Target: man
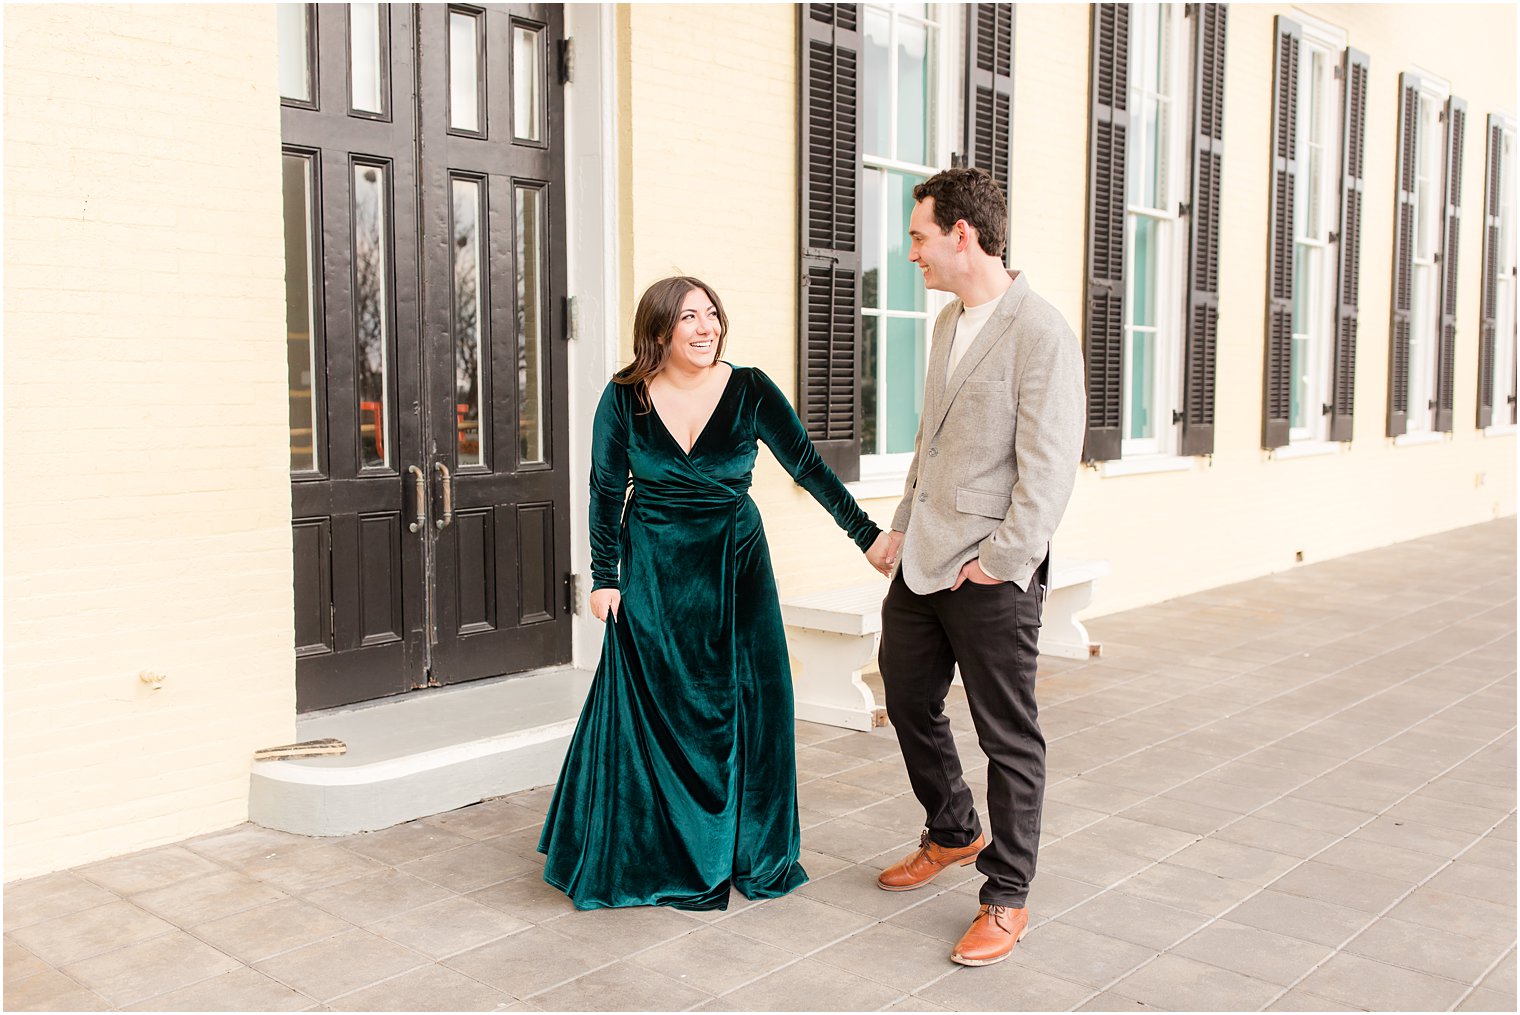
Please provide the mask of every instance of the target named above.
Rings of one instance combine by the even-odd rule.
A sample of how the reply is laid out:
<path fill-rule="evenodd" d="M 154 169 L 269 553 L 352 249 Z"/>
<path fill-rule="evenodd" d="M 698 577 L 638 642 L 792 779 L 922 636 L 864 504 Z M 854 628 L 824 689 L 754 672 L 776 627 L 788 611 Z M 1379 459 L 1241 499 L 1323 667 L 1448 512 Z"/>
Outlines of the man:
<path fill-rule="evenodd" d="M 950 956 L 957 964 L 986 965 L 1006 959 L 1027 926 L 1026 898 L 1035 867 L 1044 784 L 1045 742 L 1038 726 L 1035 693 L 1037 643 L 1050 540 L 1071 494 L 1084 434 L 1083 367 L 1079 343 L 1060 313 L 1032 291 L 1023 272 L 1007 272 L 1000 260 L 1007 228 L 1005 197 L 985 171 L 957 167 L 940 173 L 914 188 L 909 259 L 921 268 L 926 286 L 956 295 L 936 320 L 915 452 L 884 555 L 889 566 L 900 557 L 900 566 L 883 603 L 879 660 L 890 720 L 895 727 L 915 795 L 926 810 L 926 830 L 917 849 L 878 876 L 881 889 L 900 892 L 925 886 L 949 865 L 975 863 L 985 877 L 978 914 Z M 986 844 L 943 709 L 957 663 L 981 747 L 989 760 L 987 805 L 992 842 Z"/>

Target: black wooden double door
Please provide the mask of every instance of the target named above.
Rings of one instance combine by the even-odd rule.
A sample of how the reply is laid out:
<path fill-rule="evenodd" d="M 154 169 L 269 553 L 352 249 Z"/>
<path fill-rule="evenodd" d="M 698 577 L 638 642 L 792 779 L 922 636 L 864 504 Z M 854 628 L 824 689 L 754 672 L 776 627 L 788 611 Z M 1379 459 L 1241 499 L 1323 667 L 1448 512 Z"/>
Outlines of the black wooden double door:
<path fill-rule="evenodd" d="M 557 65 L 563 13 L 557 5 L 308 5 L 310 98 L 282 103 L 288 271 L 302 264 L 299 238 L 307 237 L 309 345 L 291 345 L 297 704 L 300 712 L 564 662 L 570 658 L 565 303 L 563 116 Z M 310 377 L 308 401 L 297 401 L 297 377 Z M 290 220 L 305 216 L 305 234 Z"/>

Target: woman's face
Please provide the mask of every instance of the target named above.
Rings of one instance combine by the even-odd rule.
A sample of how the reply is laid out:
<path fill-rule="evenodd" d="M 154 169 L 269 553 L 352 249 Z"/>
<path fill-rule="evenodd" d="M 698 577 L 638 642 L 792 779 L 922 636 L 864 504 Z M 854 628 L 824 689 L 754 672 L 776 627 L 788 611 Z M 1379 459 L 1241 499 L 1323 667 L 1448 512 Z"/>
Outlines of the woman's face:
<path fill-rule="evenodd" d="M 715 362 L 720 334 L 720 325 L 717 310 L 703 288 L 693 288 L 685 296 L 670 339 L 670 358 L 667 364 L 685 369 L 709 368 Z"/>

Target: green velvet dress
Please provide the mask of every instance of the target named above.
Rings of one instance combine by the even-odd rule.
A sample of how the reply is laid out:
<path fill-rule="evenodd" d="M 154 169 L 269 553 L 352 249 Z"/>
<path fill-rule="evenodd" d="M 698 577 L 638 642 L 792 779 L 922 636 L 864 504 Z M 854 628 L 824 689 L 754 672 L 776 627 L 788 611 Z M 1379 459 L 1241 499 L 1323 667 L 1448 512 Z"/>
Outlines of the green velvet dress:
<path fill-rule="evenodd" d="M 691 909 L 725 909 L 731 885 L 750 899 L 778 897 L 807 882 L 799 859 L 792 683 L 777 590 L 759 510 L 749 494 L 758 441 L 764 441 L 795 481 L 821 503 L 863 551 L 880 532 L 817 454 L 785 396 L 761 370 L 736 366 L 711 417 L 687 455 L 654 411 L 643 411 L 631 386 L 608 384 L 594 422 L 590 502 L 593 589 L 620 588 L 622 605 L 606 627 L 602 656 L 551 802 L 538 849 L 547 855 L 543 877 L 582 909 L 662 904 Z"/>

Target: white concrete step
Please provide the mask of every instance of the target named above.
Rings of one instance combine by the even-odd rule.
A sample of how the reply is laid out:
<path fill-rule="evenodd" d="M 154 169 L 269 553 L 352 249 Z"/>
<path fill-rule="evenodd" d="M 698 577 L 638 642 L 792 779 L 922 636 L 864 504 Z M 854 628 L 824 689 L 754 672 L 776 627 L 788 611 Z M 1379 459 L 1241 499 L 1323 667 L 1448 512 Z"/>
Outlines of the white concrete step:
<path fill-rule="evenodd" d="M 250 790 L 250 819 L 260 825 L 305 835 L 336 836 L 374 830 L 474 803 L 487 798 L 554 783 L 594 674 L 569 667 L 412 693 L 352 707 L 324 711 L 297 718 L 298 740 L 338 737 L 348 746 L 345 755 L 254 762 Z"/>

